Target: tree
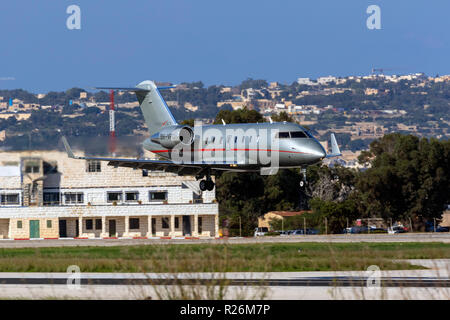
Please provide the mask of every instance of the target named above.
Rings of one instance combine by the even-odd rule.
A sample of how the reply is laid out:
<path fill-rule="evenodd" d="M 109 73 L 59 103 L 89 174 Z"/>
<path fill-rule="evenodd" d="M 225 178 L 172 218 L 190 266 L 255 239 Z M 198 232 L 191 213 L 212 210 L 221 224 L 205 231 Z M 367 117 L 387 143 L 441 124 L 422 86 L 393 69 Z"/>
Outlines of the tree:
<path fill-rule="evenodd" d="M 220 110 L 215 119 L 214 124 L 222 124 L 222 119 L 227 123 L 249 123 L 266 122 L 262 115 L 255 110 L 250 110 L 246 108 L 235 110 L 229 111 L 231 110 Z"/>
<path fill-rule="evenodd" d="M 192 119 L 188 119 L 182 120 L 180 124 L 182 125 L 186 125 L 191 127 L 195 127 L 194 126 L 195 119 L 191 118 Z"/>
<path fill-rule="evenodd" d="M 261 79 L 255 80 L 251 78 L 247 78 L 246 80 L 242 81 L 241 85 L 239 86 L 240 90 L 251 88 L 258 89 L 267 87 L 268 85 L 267 81 Z"/>
<path fill-rule="evenodd" d="M 278 114 L 272 115 L 271 117 L 273 121 L 277 122 L 281 122 L 285 121 L 287 122 L 291 122 L 295 123 L 295 120 L 291 117 L 293 116 L 288 115 L 285 111 L 283 111 Z"/>
<path fill-rule="evenodd" d="M 409 218 L 413 219 L 419 228 L 424 228 L 426 220 L 441 217 L 444 207 L 450 200 L 450 142 L 433 139 L 420 138 L 410 135 L 395 134 L 386 135 L 382 138 L 371 143 L 369 153 L 364 155 L 365 161 L 371 158 L 371 167 L 360 175 L 356 186 L 360 190 L 366 216 L 380 216 L 385 219 L 401 220 Z"/>

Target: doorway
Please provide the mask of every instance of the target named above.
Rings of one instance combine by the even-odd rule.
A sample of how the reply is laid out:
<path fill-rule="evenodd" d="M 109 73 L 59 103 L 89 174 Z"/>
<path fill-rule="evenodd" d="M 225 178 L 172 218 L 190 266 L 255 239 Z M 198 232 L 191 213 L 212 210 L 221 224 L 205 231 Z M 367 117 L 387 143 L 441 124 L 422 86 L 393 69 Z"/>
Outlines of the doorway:
<path fill-rule="evenodd" d="M 151 220 L 152 228 L 152 236 L 155 236 L 156 234 L 156 218 L 152 218 Z"/>
<path fill-rule="evenodd" d="M 109 236 L 111 237 L 115 237 L 116 235 L 116 220 L 109 220 Z"/>
<path fill-rule="evenodd" d="M 63 238 L 67 237 L 67 221 L 65 220 L 59 220 L 59 237 L 63 237 Z"/>
<path fill-rule="evenodd" d="M 183 216 L 183 234 L 184 236 L 189 235 L 190 237 L 191 233 L 191 229 L 190 216 Z"/>
<path fill-rule="evenodd" d="M 39 220 L 30 220 L 30 238 L 40 238 L 40 233 L 39 229 L 40 223 L 39 225 Z"/>
<path fill-rule="evenodd" d="M 79 231 L 79 225 L 78 220 L 75 220 L 75 237 L 79 237 L 80 232 Z"/>

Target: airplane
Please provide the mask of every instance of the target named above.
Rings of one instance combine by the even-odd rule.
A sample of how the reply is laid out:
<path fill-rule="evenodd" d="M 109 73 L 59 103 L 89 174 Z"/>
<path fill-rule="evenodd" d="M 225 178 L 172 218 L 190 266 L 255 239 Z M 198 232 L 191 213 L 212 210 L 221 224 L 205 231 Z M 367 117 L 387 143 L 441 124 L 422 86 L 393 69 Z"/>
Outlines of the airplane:
<path fill-rule="evenodd" d="M 215 185 L 211 177 L 219 172 L 261 172 L 261 174 L 275 174 L 278 169 L 295 168 L 300 168 L 304 178 L 300 183 L 300 187 L 306 186 L 306 166 L 317 163 L 326 158 L 342 156 L 334 134 L 331 134 L 331 153 L 328 154 L 318 140 L 307 130 L 298 124 L 287 122 L 272 122 L 236 124 L 226 124 L 222 119 L 222 124 L 189 126 L 178 124 L 161 95 L 160 90 L 174 87 L 157 87 L 153 81 L 145 80 L 133 88 L 116 88 L 96 87 L 100 90 L 107 89 L 135 92 L 150 135 L 142 144 L 143 148 L 159 156 L 162 160 L 150 159 L 137 159 L 94 157 L 83 157 L 75 155 L 65 137 L 61 137 L 68 156 L 75 159 L 108 161 L 108 165 L 116 167 L 129 167 L 137 169 L 156 170 L 194 176 L 199 180 L 200 191 L 213 190 Z"/>

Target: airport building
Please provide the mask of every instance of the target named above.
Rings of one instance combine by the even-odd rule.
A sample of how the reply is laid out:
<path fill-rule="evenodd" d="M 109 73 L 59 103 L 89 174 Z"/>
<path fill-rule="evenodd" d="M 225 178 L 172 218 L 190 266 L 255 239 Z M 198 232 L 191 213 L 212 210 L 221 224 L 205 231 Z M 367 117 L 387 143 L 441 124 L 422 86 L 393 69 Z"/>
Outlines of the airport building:
<path fill-rule="evenodd" d="M 0 152 L 0 239 L 61 238 L 157 238 L 192 237 L 218 237 L 218 205 L 215 199 L 215 191 L 201 191 L 195 178 L 188 176 L 183 177 L 160 171 L 149 171 L 138 169 L 108 166 L 106 162 L 69 159 L 65 153 L 56 151 L 26 151 L 22 152 Z"/>

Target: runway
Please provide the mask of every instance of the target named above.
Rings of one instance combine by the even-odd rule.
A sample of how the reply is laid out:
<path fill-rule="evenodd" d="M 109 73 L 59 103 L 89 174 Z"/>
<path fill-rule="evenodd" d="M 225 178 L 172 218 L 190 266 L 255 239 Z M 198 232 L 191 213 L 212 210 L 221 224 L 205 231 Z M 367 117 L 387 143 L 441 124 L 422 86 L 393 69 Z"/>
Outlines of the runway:
<path fill-rule="evenodd" d="M 213 278 L 209 279 L 201 278 L 181 278 L 168 276 L 164 276 L 160 278 L 144 278 L 140 279 L 109 277 L 95 278 L 97 277 L 81 278 L 80 285 L 133 285 L 137 286 L 150 285 L 200 285 L 211 286 L 220 284 L 231 286 L 277 286 L 300 287 L 367 287 L 368 277 L 335 276 L 319 277 L 304 277 L 300 276 L 289 279 L 276 278 L 272 279 L 253 279 Z M 384 277 L 380 279 L 380 287 L 403 287 L 450 288 L 450 279 L 446 279 L 429 277 Z M 23 278 L 5 277 L 0 277 L 0 285 L 67 285 L 67 275 L 64 277 L 27 277 Z"/>
<path fill-rule="evenodd" d="M 64 273 L 0 273 L 0 298 L 41 299 L 174 299 L 194 295 L 190 298 L 217 299 L 218 295 L 226 299 L 279 299 L 284 300 L 317 299 L 321 300 L 336 299 L 435 299 L 450 300 L 450 258 L 439 260 L 413 260 L 409 262 L 433 268 L 425 270 L 410 270 L 382 271 L 375 277 L 371 272 L 365 271 L 310 272 L 232 273 L 190 273 L 170 274 L 148 273 L 82 273 L 78 274 Z M 373 280 L 380 280 L 375 286 Z"/>

